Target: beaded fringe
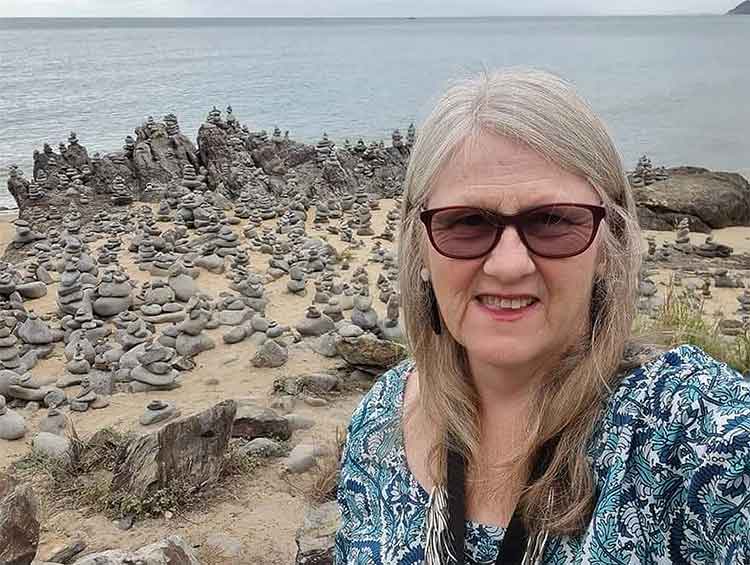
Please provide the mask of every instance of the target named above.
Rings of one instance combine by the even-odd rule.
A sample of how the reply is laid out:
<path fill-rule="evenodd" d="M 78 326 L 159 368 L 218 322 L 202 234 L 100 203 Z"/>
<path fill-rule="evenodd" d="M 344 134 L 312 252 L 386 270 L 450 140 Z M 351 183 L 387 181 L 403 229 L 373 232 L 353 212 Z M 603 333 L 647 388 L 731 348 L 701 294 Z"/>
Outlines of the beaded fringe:
<path fill-rule="evenodd" d="M 455 562 L 456 558 L 452 551 L 453 543 L 452 535 L 448 526 L 448 498 L 447 489 L 442 485 L 432 487 L 429 498 L 426 519 L 425 565 L 444 565 L 451 562 Z"/>
<path fill-rule="evenodd" d="M 448 525 L 448 502 L 447 489 L 443 486 L 434 486 L 430 492 L 426 517 L 425 565 L 444 565 L 457 562 L 452 550 L 454 541 Z M 536 533 L 529 538 L 521 565 L 541 565 L 545 548 L 549 538 L 549 534 L 545 529 Z M 553 499 L 551 491 L 548 498 L 550 505 Z"/>

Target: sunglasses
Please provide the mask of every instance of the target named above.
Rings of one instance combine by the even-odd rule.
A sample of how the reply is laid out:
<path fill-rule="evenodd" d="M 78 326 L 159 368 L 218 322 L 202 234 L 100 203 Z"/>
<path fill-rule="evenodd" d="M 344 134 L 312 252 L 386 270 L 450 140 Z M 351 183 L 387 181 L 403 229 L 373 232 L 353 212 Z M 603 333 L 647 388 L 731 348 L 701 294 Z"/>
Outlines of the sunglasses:
<path fill-rule="evenodd" d="M 568 258 L 584 252 L 593 242 L 600 224 L 606 214 L 604 206 L 572 203 L 554 203 L 533 208 L 514 215 L 502 215 L 485 209 L 462 206 L 455 206 L 423 210 L 419 215 L 426 228 L 429 239 L 435 250 L 442 255 L 454 259 L 476 259 L 489 253 L 499 241 L 506 226 L 511 225 L 515 227 L 523 244 L 535 255 L 547 258 Z"/>

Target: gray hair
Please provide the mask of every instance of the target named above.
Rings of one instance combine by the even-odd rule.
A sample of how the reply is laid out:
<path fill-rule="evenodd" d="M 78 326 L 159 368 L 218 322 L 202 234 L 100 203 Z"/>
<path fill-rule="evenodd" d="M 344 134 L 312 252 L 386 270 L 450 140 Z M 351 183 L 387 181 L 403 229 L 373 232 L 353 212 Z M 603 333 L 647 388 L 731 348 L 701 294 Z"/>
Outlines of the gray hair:
<path fill-rule="evenodd" d="M 470 381 L 464 348 L 446 331 L 436 336 L 430 329 L 428 288 L 418 275 L 425 262 L 427 241 L 418 217 L 438 173 L 466 142 L 476 138 L 480 132 L 491 132 L 523 144 L 565 170 L 586 179 L 599 194 L 608 214 L 600 229 L 600 257 L 604 275 L 593 283 L 590 334 L 582 337 L 564 355 L 556 369 L 537 392 L 526 444 L 506 463 L 510 469 L 528 468 L 545 445 L 556 445 L 555 454 L 544 476 L 524 491 L 521 500 L 527 522 L 543 520 L 549 533 L 562 535 L 579 532 L 587 522 L 594 502 L 594 485 L 585 451 L 603 400 L 618 378 L 618 370 L 635 318 L 638 280 L 641 259 L 640 234 L 633 196 L 618 153 L 603 123 L 567 82 L 544 71 L 511 69 L 481 74 L 454 84 L 442 95 L 420 129 L 407 169 L 399 243 L 400 281 L 405 334 L 419 374 L 420 408 L 443 437 L 453 437 L 471 469 L 478 459 L 479 418 L 477 393 Z M 430 472 L 436 485 L 444 482 L 446 445 L 440 441 L 431 449 Z M 551 509 L 547 503 L 552 493 L 554 502 Z"/>

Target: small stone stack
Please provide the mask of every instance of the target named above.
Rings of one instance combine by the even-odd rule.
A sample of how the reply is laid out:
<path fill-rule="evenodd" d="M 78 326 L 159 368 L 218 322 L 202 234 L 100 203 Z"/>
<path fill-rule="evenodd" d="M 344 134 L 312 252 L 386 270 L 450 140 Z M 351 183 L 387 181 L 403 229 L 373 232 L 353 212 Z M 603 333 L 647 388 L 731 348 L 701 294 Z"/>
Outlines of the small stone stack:
<path fill-rule="evenodd" d="M 289 274 L 291 279 L 287 282 L 287 289 L 290 293 L 304 296 L 306 293 L 305 279 L 306 273 L 305 269 L 301 267 L 296 266 L 290 268 Z"/>
<path fill-rule="evenodd" d="M 189 301 L 185 309 L 187 317 L 183 322 L 178 325 L 178 333 L 175 343 L 175 348 L 180 355 L 187 358 L 194 357 L 202 352 L 215 348 L 215 343 L 204 331 L 211 317 L 210 307 L 206 299 L 199 295 L 195 295 Z"/>
<path fill-rule="evenodd" d="M 78 268 L 79 261 L 74 258 L 65 262 L 65 269 L 61 276 L 57 291 L 58 295 L 57 302 L 60 314 L 74 314 L 82 304 L 83 300 L 83 285 L 82 274 Z"/>
<path fill-rule="evenodd" d="M 3 318 L 0 322 L 0 368 L 7 369 L 15 371 L 22 365 L 19 357 L 18 340 L 12 333 L 13 325 Z"/>
<path fill-rule="evenodd" d="M 175 114 L 171 113 L 164 116 L 164 122 L 166 126 L 168 136 L 174 136 L 179 135 L 180 131 L 179 127 L 178 120 Z"/>
<path fill-rule="evenodd" d="M 115 339 L 122 347 L 126 351 L 135 347 L 149 340 L 152 334 L 148 329 L 142 319 L 139 318 L 128 324 L 125 330 L 119 330 L 115 338 Z"/>
<path fill-rule="evenodd" d="M 33 242 L 44 238 L 44 236 L 34 231 L 28 221 L 23 219 L 18 219 L 13 222 L 16 230 L 16 233 L 12 242 L 14 247 L 20 247 Z"/>
<path fill-rule="evenodd" d="M 367 331 L 375 329 L 378 325 L 378 318 L 377 313 L 372 307 L 372 298 L 364 293 L 354 296 L 354 307 L 351 316 L 351 323 Z"/>
<path fill-rule="evenodd" d="M 113 181 L 111 201 L 116 206 L 129 206 L 133 201 L 133 196 L 125 183 L 124 179 L 118 174 Z"/>
<path fill-rule="evenodd" d="M 386 313 L 386 317 L 381 326 L 382 335 L 386 339 L 402 343 L 404 338 L 402 329 L 399 322 L 400 311 L 398 294 L 394 292 L 390 296 L 387 302 Z"/>
<path fill-rule="evenodd" d="M 116 271 L 108 271 L 103 274 L 100 282 L 92 295 L 92 308 L 95 314 L 103 318 L 108 318 L 116 315 L 129 309 L 132 303 L 132 294 L 133 288 L 126 272 L 118 270 Z"/>
<path fill-rule="evenodd" d="M 692 245 L 689 236 L 690 235 L 689 222 L 688 218 L 683 218 L 679 223 L 677 227 L 676 238 L 674 245 L 674 248 L 686 253 L 692 253 Z"/>
<path fill-rule="evenodd" d="M 190 164 L 185 164 L 183 171 L 182 186 L 192 191 L 205 192 L 208 187 L 197 175 L 194 167 Z"/>
<path fill-rule="evenodd" d="M 174 351 L 157 343 L 153 343 L 145 346 L 142 352 L 137 355 L 138 365 L 131 370 L 130 375 L 130 379 L 146 385 L 155 389 L 166 390 L 175 388 L 178 375 L 177 371 L 172 368 L 171 362 L 174 357 Z"/>

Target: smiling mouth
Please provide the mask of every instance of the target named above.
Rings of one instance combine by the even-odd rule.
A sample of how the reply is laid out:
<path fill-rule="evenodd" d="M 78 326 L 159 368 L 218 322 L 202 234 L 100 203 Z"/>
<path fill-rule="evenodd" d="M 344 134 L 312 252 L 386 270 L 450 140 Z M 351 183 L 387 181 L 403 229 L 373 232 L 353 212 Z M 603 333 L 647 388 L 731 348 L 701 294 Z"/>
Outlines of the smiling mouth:
<path fill-rule="evenodd" d="M 529 296 L 512 298 L 501 298 L 497 296 L 489 295 L 480 295 L 475 298 L 482 305 L 490 309 L 502 311 L 506 311 L 521 310 L 534 304 L 539 301 L 536 297 Z"/>

